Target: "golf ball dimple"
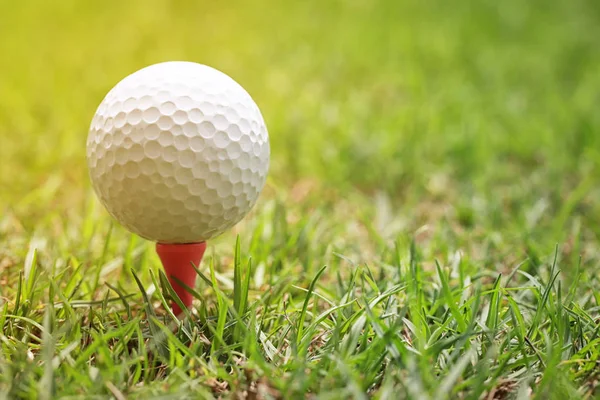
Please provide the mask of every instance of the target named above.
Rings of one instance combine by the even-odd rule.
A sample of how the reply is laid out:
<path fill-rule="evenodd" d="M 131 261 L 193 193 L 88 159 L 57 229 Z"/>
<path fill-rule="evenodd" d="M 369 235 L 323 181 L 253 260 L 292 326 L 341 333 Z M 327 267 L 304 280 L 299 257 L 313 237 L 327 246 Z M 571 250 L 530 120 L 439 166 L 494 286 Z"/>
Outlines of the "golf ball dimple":
<path fill-rule="evenodd" d="M 204 241 L 221 233 L 236 224 L 254 205 L 265 183 L 269 165 L 270 153 L 268 135 L 264 120 L 257 106 L 248 93 L 230 77 L 210 67 L 190 62 L 166 62 L 144 68 L 130 75 L 117 84 L 105 97 L 92 120 L 87 143 L 87 159 L 92 184 L 99 198 L 110 214 L 129 230 L 147 239 L 165 243 L 191 243 Z"/>

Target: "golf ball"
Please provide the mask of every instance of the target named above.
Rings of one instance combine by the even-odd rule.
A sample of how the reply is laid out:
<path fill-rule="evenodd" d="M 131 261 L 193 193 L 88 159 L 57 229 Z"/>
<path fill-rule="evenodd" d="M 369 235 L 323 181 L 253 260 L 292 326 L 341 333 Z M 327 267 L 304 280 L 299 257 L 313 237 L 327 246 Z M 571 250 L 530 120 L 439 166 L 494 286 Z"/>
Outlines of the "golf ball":
<path fill-rule="evenodd" d="M 185 243 L 202 242 L 221 233 L 239 222 L 254 205 L 265 183 L 269 165 L 270 151 L 268 135 L 264 120 L 257 106 L 248 93 L 230 77 L 211 67 L 190 62 L 164 62 L 146 67 L 124 78 L 108 93 L 99 106 L 92 120 L 87 141 L 87 159 L 91 180 L 95 191 L 108 212 L 126 228 L 144 238 L 164 243 Z"/>

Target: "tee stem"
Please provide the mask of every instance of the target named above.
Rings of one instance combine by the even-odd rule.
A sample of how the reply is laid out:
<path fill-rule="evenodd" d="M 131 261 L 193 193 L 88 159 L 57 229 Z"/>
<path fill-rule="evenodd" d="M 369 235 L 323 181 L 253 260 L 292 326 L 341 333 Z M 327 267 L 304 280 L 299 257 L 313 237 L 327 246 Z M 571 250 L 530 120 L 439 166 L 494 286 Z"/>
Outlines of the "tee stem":
<path fill-rule="evenodd" d="M 194 289 L 197 274 L 192 265 L 199 266 L 206 249 L 206 242 L 199 243 L 181 244 L 172 244 L 156 243 L 156 250 L 164 268 L 167 277 L 176 294 L 181 300 L 184 306 L 188 308 L 192 305 L 193 297 L 178 281 Z M 176 302 L 172 302 L 171 306 L 174 314 L 178 316 L 181 314 L 182 310 Z"/>

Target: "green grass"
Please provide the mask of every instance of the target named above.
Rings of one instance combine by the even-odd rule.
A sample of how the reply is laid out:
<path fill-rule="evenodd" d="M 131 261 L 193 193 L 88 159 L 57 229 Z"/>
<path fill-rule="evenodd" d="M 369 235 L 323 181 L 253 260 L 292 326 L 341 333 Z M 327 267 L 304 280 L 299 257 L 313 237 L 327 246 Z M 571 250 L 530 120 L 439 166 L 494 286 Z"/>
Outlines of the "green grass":
<path fill-rule="evenodd" d="M 592 0 L 556 1 L 340 1 L 318 2 L 78 1 L 42 2 L 4 2 L 0 16 L 0 381 L 0 398 L 265 398 L 556 399 L 600 397 L 600 282 L 597 271 L 600 263 L 600 3 Z M 260 106 L 271 134 L 272 166 L 268 183 L 254 211 L 230 233 L 210 242 L 195 291 L 197 299 L 188 318 L 178 323 L 165 306 L 171 296 L 152 244 L 133 236 L 110 220 L 91 192 L 85 165 L 85 141 L 92 114 L 105 93 L 121 78 L 144 65 L 171 59 L 194 60 L 223 70 L 247 88 Z"/>

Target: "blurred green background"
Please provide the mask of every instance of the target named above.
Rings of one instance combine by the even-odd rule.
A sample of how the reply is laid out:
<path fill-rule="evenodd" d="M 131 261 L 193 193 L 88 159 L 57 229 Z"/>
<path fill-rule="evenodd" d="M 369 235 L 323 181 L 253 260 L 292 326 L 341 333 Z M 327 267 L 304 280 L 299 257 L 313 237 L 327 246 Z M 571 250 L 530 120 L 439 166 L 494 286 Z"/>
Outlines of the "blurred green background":
<path fill-rule="evenodd" d="M 106 92 L 124 76 L 146 65 L 164 60 L 183 59 L 209 64 L 233 76 L 255 97 L 270 128 L 273 152 L 272 177 L 286 186 L 304 176 L 347 190 L 350 186 L 366 190 L 382 189 L 396 197 L 422 197 L 436 175 L 450 186 L 437 189 L 489 195 L 501 186 L 503 196 L 511 196 L 505 185 L 555 199 L 590 174 L 598 175 L 600 113 L 596 112 L 600 94 L 598 2 L 592 1 L 467 1 L 461 2 L 383 1 L 229 2 L 177 1 L 119 1 L 85 2 L 68 0 L 57 2 L 3 2 L 0 18 L 0 115 L 2 204 L 16 205 L 27 193 L 52 180 L 66 197 L 77 197 L 87 184 L 83 148 L 91 115 Z"/>

